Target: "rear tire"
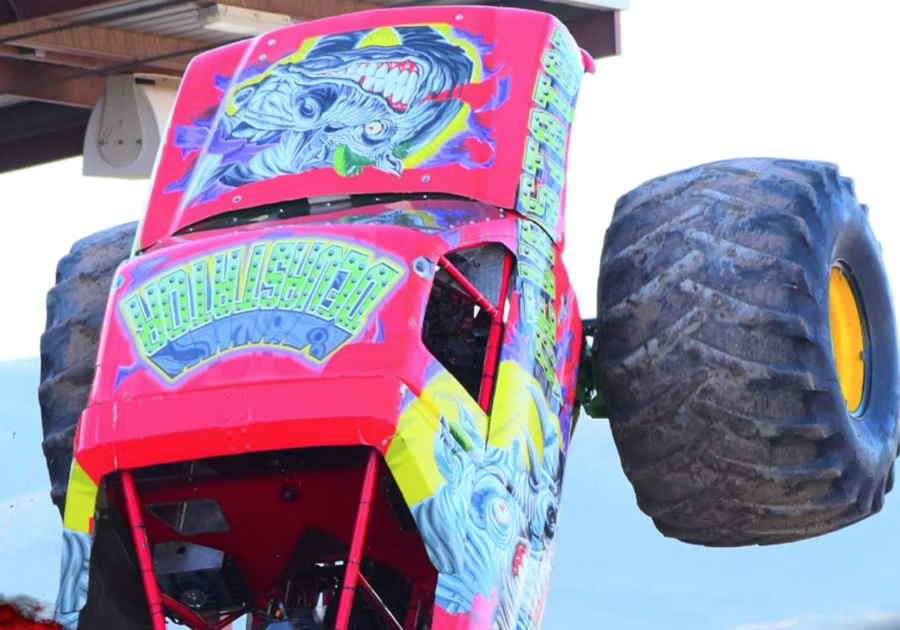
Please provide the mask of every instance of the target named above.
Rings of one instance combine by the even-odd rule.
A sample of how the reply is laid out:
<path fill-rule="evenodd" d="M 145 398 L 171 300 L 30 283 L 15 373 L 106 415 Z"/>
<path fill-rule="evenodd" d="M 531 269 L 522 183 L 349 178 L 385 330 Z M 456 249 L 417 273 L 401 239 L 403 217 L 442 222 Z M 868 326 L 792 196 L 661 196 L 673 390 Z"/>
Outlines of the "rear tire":
<path fill-rule="evenodd" d="M 47 325 L 41 340 L 41 383 L 38 390 L 44 436 L 43 447 L 51 482 L 51 498 L 62 514 L 71 465 L 74 435 L 78 418 L 86 405 L 94 374 L 100 332 L 113 276 L 118 265 L 129 256 L 137 228 L 137 223 L 129 223 L 97 233 L 75 243 L 69 254 L 62 258 L 57 267 L 56 284 L 47 295 Z"/>
<path fill-rule="evenodd" d="M 896 325 L 880 248 L 869 226 L 866 207 L 856 201 L 852 181 L 840 176 L 835 165 L 759 158 L 713 163 L 652 180 L 620 199 L 605 239 L 598 293 L 599 330 L 595 350 L 602 376 L 613 435 L 639 504 L 664 535 L 701 545 L 726 546 L 781 543 L 812 537 L 842 528 L 879 511 L 893 480 L 893 463 L 897 453 L 900 388 Z M 857 413 L 850 413 L 837 375 L 829 314 L 829 278 L 836 262 L 849 270 L 867 335 L 865 395 Z"/>

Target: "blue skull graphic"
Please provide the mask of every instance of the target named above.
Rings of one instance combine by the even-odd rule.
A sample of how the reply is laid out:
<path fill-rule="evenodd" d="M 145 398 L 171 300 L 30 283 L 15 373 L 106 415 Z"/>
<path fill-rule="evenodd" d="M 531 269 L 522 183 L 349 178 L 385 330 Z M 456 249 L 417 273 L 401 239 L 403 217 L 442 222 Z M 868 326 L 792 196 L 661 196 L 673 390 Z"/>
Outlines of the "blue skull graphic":
<path fill-rule="evenodd" d="M 485 444 L 465 406 L 459 405 L 460 427 L 452 427 L 442 415 L 435 439 L 435 460 L 446 481 L 432 496 L 413 506 L 412 510 L 430 557 L 440 573 L 436 594 L 437 603 L 451 614 L 465 613 L 471 610 L 476 596 L 490 598 L 496 593 L 500 601 L 490 627 L 500 630 L 532 630 L 539 620 L 539 604 L 549 583 L 550 561 L 556 534 L 556 517 L 560 494 L 562 463 L 558 437 L 545 397 L 536 384 L 529 382 L 526 386 L 534 401 L 541 420 L 543 453 L 540 457 L 531 436 L 524 434 L 525 452 L 519 440 L 513 441 L 509 448 L 499 448 Z M 524 460 L 527 450 L 530 465 Z"/>
<path fill-rule="evenodd" d="M 368 45 L 365 40 L 372 30 L 323 36 L 300 61 L 284 60 L 253 76 L 230 79 L 223 104 L 212 118 L 176 129 L 175 145 L 201 153 L 184 178 L 168 186 L 167 191 L 183 191 L 185 204 L 215 198 L 224 191 L 255 181 L 332 166 L 340 175 L 357 175 L 365 166 L 400 175 L 404 159 L 435 140 L 461 112 L 465 103 L 458 97 L 461 89 L 474 80 L 481 61 L 472 51 L 487 49 L 455 43 L 436 27 L 423 25 L 390 28 L 392 44 Z"/>

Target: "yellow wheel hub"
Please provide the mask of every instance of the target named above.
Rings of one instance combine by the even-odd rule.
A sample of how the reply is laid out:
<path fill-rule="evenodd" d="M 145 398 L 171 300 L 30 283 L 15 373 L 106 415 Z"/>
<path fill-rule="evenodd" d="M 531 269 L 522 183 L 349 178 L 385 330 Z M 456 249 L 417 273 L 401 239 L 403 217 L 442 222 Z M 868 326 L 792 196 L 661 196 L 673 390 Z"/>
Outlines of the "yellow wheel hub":
<path fill-rule="evenodd" d="M 862 404 L 865 386 L 865 349 L 864 330 L 859 308 L 853 286 L 842 268 L 834 265 L 831 271 L 829 294 L 829 305 L 831 332 L 837 375 L 848 408 L 851 413 L 858 411 Z"/>

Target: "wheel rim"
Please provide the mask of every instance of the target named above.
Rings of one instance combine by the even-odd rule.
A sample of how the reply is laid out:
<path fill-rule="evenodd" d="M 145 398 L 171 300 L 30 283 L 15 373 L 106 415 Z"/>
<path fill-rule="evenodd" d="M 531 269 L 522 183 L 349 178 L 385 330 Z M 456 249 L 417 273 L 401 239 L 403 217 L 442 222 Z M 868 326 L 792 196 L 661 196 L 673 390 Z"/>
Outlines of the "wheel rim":
<path fill-rule="evenodd" d="M 829 308 L 832 340 L 835 363 L 838 379 L 849 413 L 857 414 L 862 411 L 864 400 L 866 377 L 866 329 L 856 290 L 848 269 L 842 263 L 832 266 L 829 290 Z"/>

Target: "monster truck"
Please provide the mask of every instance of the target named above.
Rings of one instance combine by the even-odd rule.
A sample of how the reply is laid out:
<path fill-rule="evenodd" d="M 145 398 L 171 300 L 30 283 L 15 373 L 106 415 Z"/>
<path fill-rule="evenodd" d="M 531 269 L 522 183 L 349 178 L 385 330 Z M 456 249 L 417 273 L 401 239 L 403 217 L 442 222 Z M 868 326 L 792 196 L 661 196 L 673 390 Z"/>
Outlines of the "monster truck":
<path fill-rule="evenodd" d="M 603 246 L 596 320 L 583 323 L 563 262 L 566 151 L 581 75 L 593 65 L 558 20 L 540 12 L 482 7 L 430 7 L 367 12 L 300 24 L 200 55 L 191 63 L 176 101 L 143 220 L 81 241 L 59 265 L 59 285 L 50 292 L 40 391 L 55 498 L 64 512 L 64 554 L 57 617 L 67 628 L 164 628 L 167 617 L 194 629 L 221 628 L 246 615 L 253 629 L 357 629 L 538 628 L 548 587 L 565 462 L 580 406 L 608 418 L 639 504 L 665 535 L 703 545 L 773 544 L 823 534 L 877 513 L 892 484 L 900 390 L 896 328 L 880 250 L 850 181 L 829 164 L 762 159 L 715 163 L 654 180 L 621 198 Z"/>

